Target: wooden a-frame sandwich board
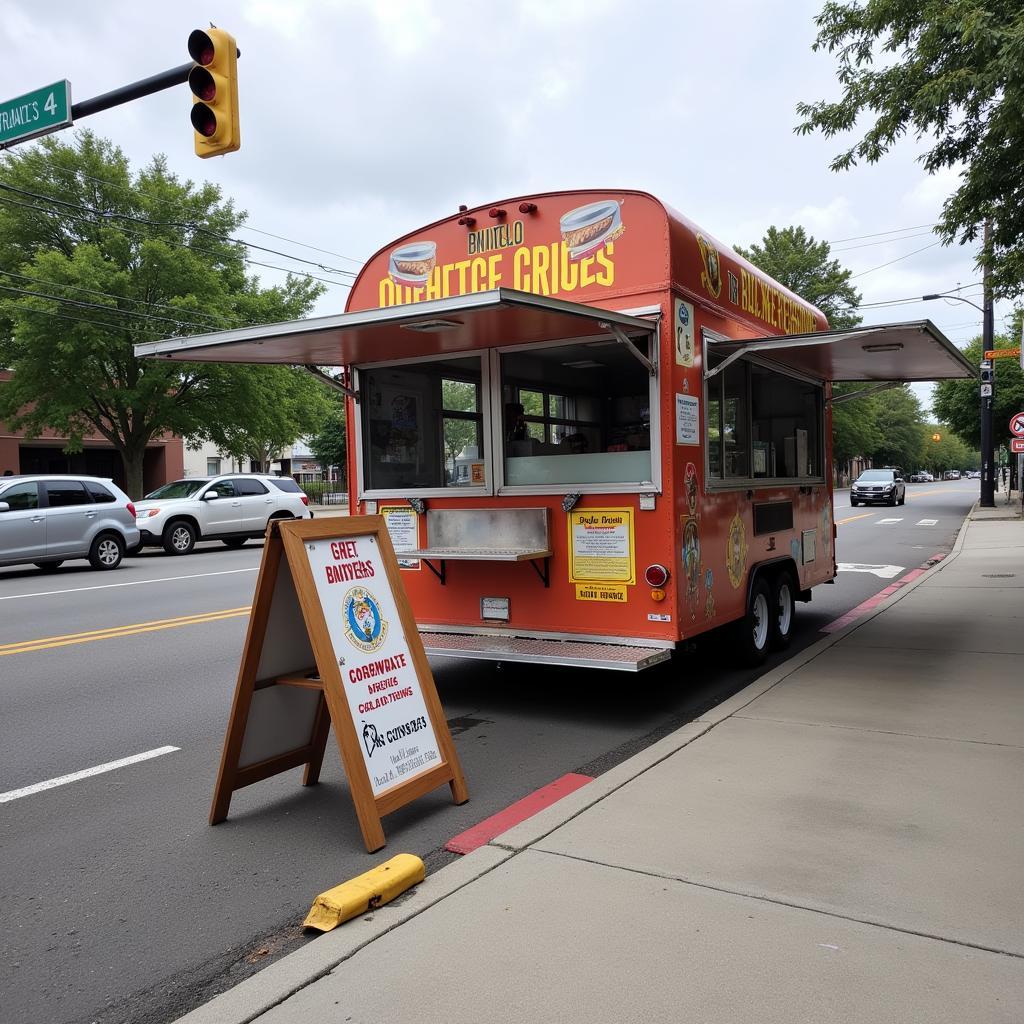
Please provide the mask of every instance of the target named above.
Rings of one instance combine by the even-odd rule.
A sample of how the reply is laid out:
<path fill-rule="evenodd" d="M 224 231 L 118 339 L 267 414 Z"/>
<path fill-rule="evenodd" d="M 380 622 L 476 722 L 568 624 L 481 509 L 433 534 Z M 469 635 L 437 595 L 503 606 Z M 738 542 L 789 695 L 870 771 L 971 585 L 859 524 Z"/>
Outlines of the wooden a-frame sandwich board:
<path fill-rule="evenodd" d="M 214 825 L 226 819 L 233 791 L 304 764 L 303 786 L 317 783 L 332 723 L 366 848 L 371 853 L 386 845 L 380 818 L 447 782 L 457 805 L 469 797 L 420 636 L 405 594 L 396 557 L 382 516 L 360 516 L 274 522 L 269 525 L 209 819 Z"/>

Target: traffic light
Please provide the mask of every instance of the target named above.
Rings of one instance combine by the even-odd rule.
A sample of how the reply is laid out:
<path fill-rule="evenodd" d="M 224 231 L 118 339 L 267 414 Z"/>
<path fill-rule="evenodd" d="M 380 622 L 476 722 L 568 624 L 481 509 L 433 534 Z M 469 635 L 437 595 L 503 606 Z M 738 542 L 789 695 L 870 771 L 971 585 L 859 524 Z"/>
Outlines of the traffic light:
<path fill-rule="evenodd" d="M 941 433 L 934 433 L 930 436 L 933 442 L 941 442 Z"/>
<path fill-rule="evenodd" d="M 188 38 L 188 52 L 195 63 L 187 79 L 193 95 L 191 119 L 194 130 L 195 153 L 202 159 L 235 151 L 240 148 L 237 75 L 237 47 L 234 37 L 223 29 L 211 28 L 207 30 L 194 30 Z"/>

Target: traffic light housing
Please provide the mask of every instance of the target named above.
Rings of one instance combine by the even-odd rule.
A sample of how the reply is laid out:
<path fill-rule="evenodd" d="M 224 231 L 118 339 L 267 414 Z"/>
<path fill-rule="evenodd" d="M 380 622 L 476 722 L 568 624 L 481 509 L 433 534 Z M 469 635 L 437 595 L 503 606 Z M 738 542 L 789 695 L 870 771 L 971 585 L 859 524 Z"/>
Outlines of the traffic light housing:
<path fill-rule="evenodd" d="M 240 132 L 238 106 L 237 61 L 238 53 L 235 38 L 223 29 L 211 28 L 207 30 L 194 30 L 188 38 L 188 52 L 195 64 L 187 77 L 193 96 L 191 119 L 194 130 L 195 153 L 202 159 L 235 151 L 240 148 Z"/>
<path fill-rule="evenodd" d="M 930 436 L 933 442 L 940 442 L 942 438 L 940 433 L 934 433 Z"/>

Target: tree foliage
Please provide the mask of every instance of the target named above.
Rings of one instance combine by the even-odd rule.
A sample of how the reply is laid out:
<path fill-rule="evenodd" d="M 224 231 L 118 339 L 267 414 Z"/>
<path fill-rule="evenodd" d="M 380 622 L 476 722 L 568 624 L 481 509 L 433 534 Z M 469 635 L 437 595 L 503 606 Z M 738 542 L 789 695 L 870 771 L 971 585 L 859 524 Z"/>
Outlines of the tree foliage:
<path fill-rule="evenodd" d="M 874 396 L 875 408 L 875 423 L 878 434 L 877 441 L 870 453 L 874 466 L 894 466 L 908 471 L 919 463 L 925 440 L 925 425 L 920 404 L 916 396 L 905 384 Z"/>
<path fill-rule="evenodd" d="M 975 448 L 980 447 L 980 401 L 978 380 L 974 379 L 940 381 L 936 385 L 933 407 L 938 417 L 949 424 L 962 438 Z M 994 359 L 993 406 L 993 441 L 996 446 L 1007 445 L 1010 438 L 1009 422 L 1014 413 L 1024 410 L 1024 374 L 1017 358 Z M 968 360 L 975 365 L 979 365 L 983 352 L 983 340 L 979 337 L 972 340 L 963 351 Z M 994 343 L 996 349 L 1014 347 L 1019 345 L 1020 331 L 1019 324 L 1010 337 L 997 336 Z"/>
<path fill-rule="evenodd" d="M 747 250 L 735 246 L 735 251 L 794 293 L 818 307 L 827 317 L 832 328 L 844 328 L 858 325 L 862 318 L 856 311 L 862 296 L 850 282 L 851 271 L 842 267 L 838 260 L 830 259 L 830 247 L 826 241 L 818 242 L 800 226 L 780 228 L 771 225 L 760 243 L 755 243 Z"/>
<path fill-rule="evenodd" d="M 818 34 L 813 47 L 836 55 L 841 99 L 797 104 L 799 134 L 820 130 L 828 139 L 853 131 L 861 136 L 832 160 L 832 170 L 846 170 L 861 160 L 878 162 L 905 133 L 930 142 L 920 161 L 930 174 L 946 168 L 962 169 L 960 185 L 946 201 L 938 230 L 945 243 L 974 241 L 987 218 L 993 225 L 989 256 L 996 293 L 1012 296 L 1024 289 L 1024 137 L 1021 120 L 1024 98 L 1024 9 L 1019 0 L 933 0 L 924 4 L 903 0 L 837 0 L 825 4 L 816 20 Z"/>
<path fill-rule="evenodd" d="M 321 429 L 331 409 L 329 396 L 324 385 L 299 369 L 282 366 L 248 366 L 239 368 L 230 399 L 232 414 L 220 417 L 203 428 L 200 435 L 216 444 L 219 449 L 239 461 L 247 458 L 267 469 L 269 463 L 281 457 L 282 451 L 301 437 L 314 434 Z"/>
<path fill-rule="evenodd" d="M 320 465 L 326 477 L 328 468 L 334 466 L 339 467 L 342 477 L 346 477 L 347 455 L 346 416 L 344 402 L 332 398 L 331 403 L 332 408 L 324 420 L 319 430 L 309 440 L 310 449 Z"/>
<path fill-rule="evenodd" d="M 246 271 L 244 246 L 230 238 L 246 218 L 214 185 L 178 180 L 160 155 L 134 174 L 120 149 L 87 131 L 66 143 L 51 137 L 0 158 L 0 364 L 14 370 L 13 380 L 0 389 L 0 418 L 34 435 L 49 427 L 69 436 L 72 448 L 94 430 L 108 440 L 122 457 L 127 489 L 133 497 L 141 494 L 143 460 L 147 444 L 168 431 L 187 437 L 207 436 L 258 421 L 265 411 L 242 401 L 263 369 L 136 359 L 133 346 L 140 342 L 249 324 L 299 318 L 309 312 L 322 287 L 291 276 L 283 286 L 265 289 Z M 261 390 L 273 398 L 272 370 Z"/>
<path fill-rule="evenodd" d="M 919 463 L 915 464 L 926 469 L 938 477 L 948 470 L 954 469 L 961 470 L 974 469 L 980 467 L 980 457 L 978 451 L 973 451 L 947 424 L 931 423 L 925 425 L 925 438 Z M 938 436 L 938 441 L 933 440 Z"/>

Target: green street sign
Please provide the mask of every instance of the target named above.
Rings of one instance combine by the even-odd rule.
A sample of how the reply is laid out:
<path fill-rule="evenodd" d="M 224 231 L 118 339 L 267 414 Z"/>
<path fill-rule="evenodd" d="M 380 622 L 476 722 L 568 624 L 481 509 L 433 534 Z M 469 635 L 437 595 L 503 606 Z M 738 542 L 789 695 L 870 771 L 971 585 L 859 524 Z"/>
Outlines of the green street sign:
<path fill-rule="evenodd" d="M 63 80 L 13 99 L 0 102 L 0 147 L 15 141 L 21 141 L 46 134 L 71 125 L 71 87 L 69 81 Z"/>

